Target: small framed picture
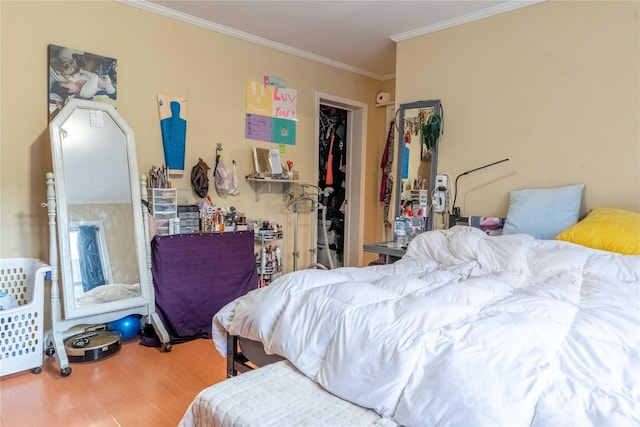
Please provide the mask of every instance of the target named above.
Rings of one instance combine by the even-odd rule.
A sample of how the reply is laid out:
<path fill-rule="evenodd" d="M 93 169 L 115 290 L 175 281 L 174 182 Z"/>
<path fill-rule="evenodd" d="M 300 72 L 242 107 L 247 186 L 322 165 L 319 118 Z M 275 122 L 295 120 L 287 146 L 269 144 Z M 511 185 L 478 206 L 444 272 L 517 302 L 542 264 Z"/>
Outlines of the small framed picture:
<path fill-rule="evenodd" d="M 117 63 L 116 59 L 74 49 L 50 44 L 48 48 L 49 78 L 49 94 L 48 99 L 49 121 L 53 119 L 71 97 L 109 103 L 115 106 L 117 95 Z"/>

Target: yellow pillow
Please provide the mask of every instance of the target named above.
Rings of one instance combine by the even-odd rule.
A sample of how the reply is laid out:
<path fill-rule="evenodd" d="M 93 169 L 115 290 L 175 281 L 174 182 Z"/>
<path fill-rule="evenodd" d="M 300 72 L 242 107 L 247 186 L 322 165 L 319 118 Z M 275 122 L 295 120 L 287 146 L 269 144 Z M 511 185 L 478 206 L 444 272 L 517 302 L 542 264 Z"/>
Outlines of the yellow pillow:
<path fill-rule="evenodd" d="M 640 255 L 640 213 L 610 208 L 595 208 L 585 218 L 574 225 L 564 230 L 556 236 L 556 239 L 575 243 L 592 248 L 629 255 Z"/>

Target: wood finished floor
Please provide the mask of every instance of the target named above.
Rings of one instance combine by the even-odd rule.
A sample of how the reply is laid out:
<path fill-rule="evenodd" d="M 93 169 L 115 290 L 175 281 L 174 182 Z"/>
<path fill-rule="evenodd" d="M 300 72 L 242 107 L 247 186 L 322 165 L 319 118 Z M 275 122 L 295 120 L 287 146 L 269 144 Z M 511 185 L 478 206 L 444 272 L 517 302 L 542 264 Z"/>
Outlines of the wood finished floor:
<path fill-rule="evenodd" d="M 188 406 L 199 391 L 226 378 L 225 359 L 219 355 L 210 339 L 201 339 L 174 345 L 170 353 L 162 353 L 160 349 L 140 346 L 138 339 L 123 342 L 120 352 L 108 358 L 91 363 L 71 363 L 72 373 L 67 377 L 60 376 L 57 358 L 45 356 L 42 373 L 35 375 L 30 370 L 5 376 L 0 379 L 0 427 L 80 426 L 118 426 L 127 427 L 150 426 L 177 426 Z"/>

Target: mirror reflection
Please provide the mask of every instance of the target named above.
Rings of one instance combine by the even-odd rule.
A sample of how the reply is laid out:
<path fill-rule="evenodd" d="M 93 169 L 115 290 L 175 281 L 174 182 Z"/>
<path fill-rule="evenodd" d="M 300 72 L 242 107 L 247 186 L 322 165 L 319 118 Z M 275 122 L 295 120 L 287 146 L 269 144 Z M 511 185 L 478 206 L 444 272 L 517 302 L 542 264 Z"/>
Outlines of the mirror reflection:
<path fill-rule="evenodd" d="M 60 245 L 60 258 L 66 316 L 73 316 L 76 311 L 86 313 L 93 305 L 99 313 L 103 304 L 141 296 L 140 282 L 141 268 L 136 241 L 136 209 L 140 209 L 140 203 L 134 203 L 133 194 L 139 184 L 131 178 L 129 165 L 132 155 L 127 133 L 109 113 L 98 109 L 78 108 L 67 117 L 61 116 L 58 123 L 53 123 L 53 128 L 58 130 L 54 143 L 54 167 L 57 179 L 56 191 Z"/>
<path fill-rule="evenodd" d="M 431 160 L 433 149 L 427 144 L 423 130 L 427 123 L 431 120 L 434 115 L 435 107 L 431 107 L 407 109 L 404 114 L 403 125 L 404 130 L 402 139 L 404 143 L 403 149 L 404 157 L 402 175 L 404 181 L 403 190 L 420 189 L 428 189 L 429 185 Z"/>
<path fill-rule="evenodd" d="M 420 211 L 425 216 L 432 218 L 432 212 L 425 213 L 435 179 L 437 168 L 437 148 L 439 131 L 440 127 L 435 125 L 441 120 L 441 106 L 438 100 L 432 101 L 421 101 L 399 105 L 399 166 L 397 170 L 396 189 L 396 216 L 401 216 L 411 210 L 413 215 Z M 427 229 L 432 229 L 430 219 L 427 223 Z M 433 133 L 437 127 L 438 131 Z"/>
<path fill-rule="evenodd" d="M 262 148 L 254 147 L 254 164 L 256 171 L 259 175 L 264 175 L 268 176 L 273 175 L 277 175 L 282 173 L 282 166 L 280 162 L 280 154 L 278 148 Z"/>
<path fill-rule="evenodd" d="M 105 239 L 104 228 L 101 221 L 88 221 L 84 223 L 71 222 L 69 229 L 70 251 L 72 266 L 72 273 L 74 288 L 76 294 L 90 291 L 96 287 L 113 282 L 112 278 L 110 262 L 108 258 L 108 250 Z"/>
<path fill-rule="evenodd" d="M 71 264 L 71 273 L 73 284 L 73 296 L 77 306 L 84 307 L 99 303 L 113 301 L 139 295 L 139 278 L 136 264 L 130 261 L 136 259 L 135 247 L 131 238 L 135 232 L 133 225 L 133 214 L 131 204 L 100 205 L 84 204 L 82 205 L 69 205 L 69 244 Z"/>

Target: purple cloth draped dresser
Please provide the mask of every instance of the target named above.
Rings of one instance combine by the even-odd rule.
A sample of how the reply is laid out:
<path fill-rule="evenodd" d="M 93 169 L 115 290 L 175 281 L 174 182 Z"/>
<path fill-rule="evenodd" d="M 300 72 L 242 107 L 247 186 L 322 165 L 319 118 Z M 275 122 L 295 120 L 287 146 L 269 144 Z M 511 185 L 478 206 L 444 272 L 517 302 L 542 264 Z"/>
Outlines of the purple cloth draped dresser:
<path fill-rule="evenodd" d="M 256 288 L 258 282 L 254 252 L 254 236 L 253 231 L 186 234 L 156 236 L 152 242 L 152 272 L 155 291 L 156 309 L 171 338 L 172 344 L 199 338 L 209 338 L 211 334 L 211 325 L 212 319 L 219 309 L 236 298 Z"/>

